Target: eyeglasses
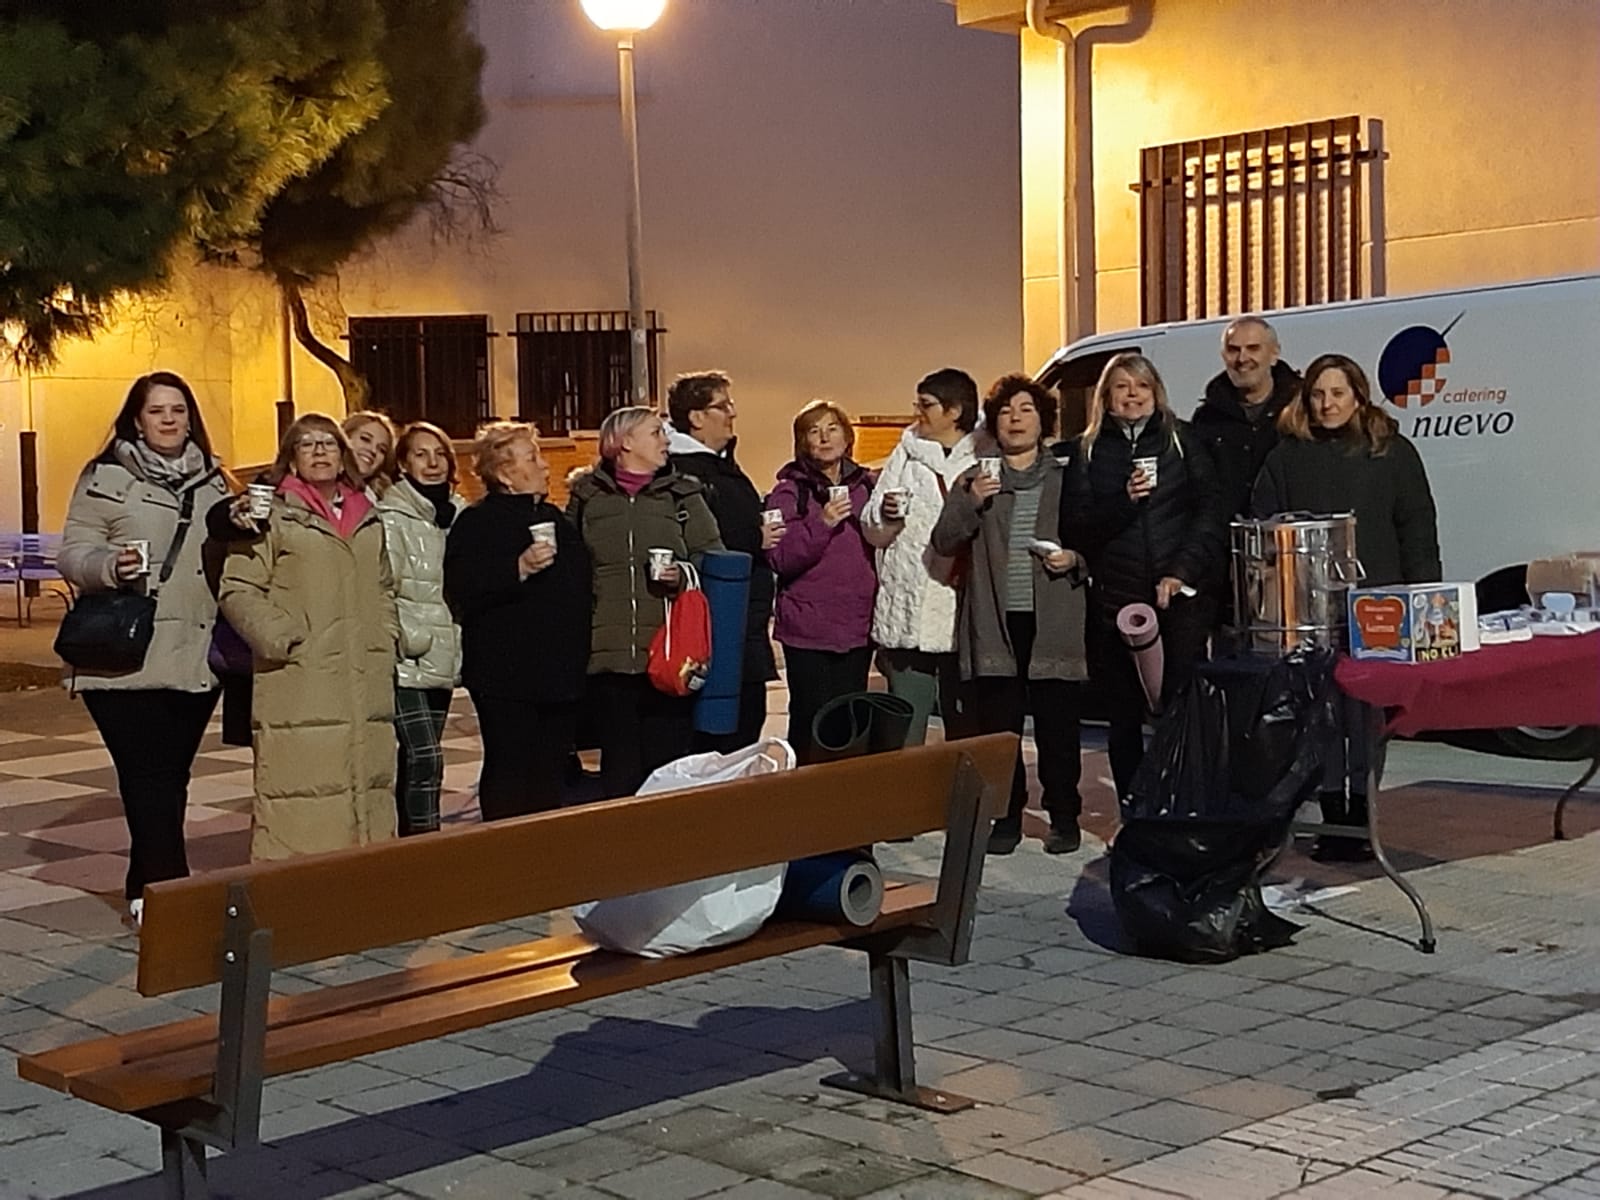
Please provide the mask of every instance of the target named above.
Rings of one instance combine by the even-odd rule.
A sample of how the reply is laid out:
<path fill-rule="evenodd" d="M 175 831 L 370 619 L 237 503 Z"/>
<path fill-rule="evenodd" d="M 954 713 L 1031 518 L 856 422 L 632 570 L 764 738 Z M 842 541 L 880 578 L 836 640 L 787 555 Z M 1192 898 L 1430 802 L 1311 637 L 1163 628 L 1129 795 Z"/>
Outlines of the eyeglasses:
<path fill-rule="evenodd" d="M 712 402 L 707 405 L 707 409 L 716 410 L 724 412 L 733 412 L 735 407 L 731 400 Z"/>
<path fill-rule="evenodd" d="M 296 449 L 312 451 L 323 450 L 337 451 L 339 447 L 338 439 L 328 436 L 306 436 L 300 438 L 296 443 Z"/>
<path fill-rule="evenodd" d="M 944 407 L 941 402 L 934 400 L 926 400 L 918 399 L 913 401 L 913 409 L 919 411 L 930 411 Z"/>

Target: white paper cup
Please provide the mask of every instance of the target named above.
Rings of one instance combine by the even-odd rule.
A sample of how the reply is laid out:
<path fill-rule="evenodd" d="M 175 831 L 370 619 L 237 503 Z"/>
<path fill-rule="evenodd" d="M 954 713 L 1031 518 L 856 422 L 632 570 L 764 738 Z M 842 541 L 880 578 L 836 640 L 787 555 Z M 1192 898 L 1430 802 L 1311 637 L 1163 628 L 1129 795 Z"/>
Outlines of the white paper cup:
<path fill-rule="evenodd" d="M 650 548 L 648 552 L 649 560 L 649 573 L 651 580 L 658 581 L 662 579 L 664 573 L 673 566 L 675 557 L 673 551 L 667 548 Z"/>
<path fill-rule="evenodd" d="M 848 485 L 831 485 L 828 490 L 829 502 L 849 499 L 850 492 Z"/>
<path fill-rule="evenodd" d="M 123 544 L 124 548 L 136 551 L 139 556 L 138 575 L 147 575 L 151 572 L 150 544 L 148 540 L 141 539 L 129 540 Z"/>
<path fill-rule="evenodd" d="M 785 523 L 783 514 L 781 510 L 776 508 L 764 510 L 762 514 L 762 522 L 764 526 L 769 527 L 781 526 Z"/>
<path fill-rule="evenodd" d="M 1001 459 L 997 457 L 983 457 L 978 460 L 978 464 L 982 473 L 989 478 L 999 480 L 1001 476 Z"/>
<path fill-rule="evenodd" d="M 247 486 L 248 508 L 248 516 L 254 519 L 264 519 L 270 517 L 272 500 L 275 490 L 271 484 L 261 483 L 253 483 Z"/>
<path fill-rule="evenodd" d="M 528 526 L 533 544 L 549 545 L 553 550 L 557 547 L 556 527 L 554 522 L 548 521 L 532 524 Z"/>
<path fill-rule="evenodd" d="M 1143 471 L 1152 490 L 1156 487 L 1158 474 L 1159 457 L 1135 457 L 1133 464 L 1135 469 Z"/>
<path fill-rule="evenodd" d="M 905 517 L 909 510 L 909 494 L 906 488 L 896 487 L 885 490 L 884 497 L 886 503 L 892 500 L 896 509 L 896 515 L 901 518 Z"/>

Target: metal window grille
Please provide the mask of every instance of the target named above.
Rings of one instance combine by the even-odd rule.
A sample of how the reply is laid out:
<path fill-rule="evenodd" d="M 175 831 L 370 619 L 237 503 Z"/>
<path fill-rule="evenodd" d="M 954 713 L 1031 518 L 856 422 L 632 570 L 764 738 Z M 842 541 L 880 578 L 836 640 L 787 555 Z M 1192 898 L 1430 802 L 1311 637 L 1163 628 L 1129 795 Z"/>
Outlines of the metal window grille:
<path fill-rule="evenodd" d="M 1362 173 L 1376 152 L 1362 144 L 1360 118 L 1352 116 L 1146 148 L 1141 153 L 1141 179 L 1129 187 L 1140 195 L 1142 318 L 1145 325 L 1351 299 L 1361 295 Z"/>
<path fill-rule="evenodd" d="M 541 431 L 555 436 L 598 427 L 607 413 L 630 402 L 630 374 L 628 313 L 624 311 L 518 313 L 516 319 L 519 417 L 537 424 Z M 646 311 L 650 403 L 655 404 L 659 395 L 658 368 L 661 335 L 666 332 L 655 309 Z"/>
<path fill-rule="evenodd" d="M 399 423 L 425 419 L 438 425 L 454 438 L 470 438 L 490 415 L 488 317 L 481 315 L 351 318 L 348 333 L 351 361 L 370 384 L 373 406 L 386 412 Z"/>

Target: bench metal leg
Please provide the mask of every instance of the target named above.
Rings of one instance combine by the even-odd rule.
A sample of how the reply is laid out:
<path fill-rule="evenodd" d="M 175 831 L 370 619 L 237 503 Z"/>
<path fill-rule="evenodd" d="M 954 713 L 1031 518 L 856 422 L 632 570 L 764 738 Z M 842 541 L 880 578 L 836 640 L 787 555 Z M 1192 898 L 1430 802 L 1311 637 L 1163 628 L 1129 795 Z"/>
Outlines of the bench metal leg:
<path fill-rule="evenodd" d="M 1568 801 L 1585 788 L 1600 769 L 1600 753 L 1596 753 L 1582 777 L 1564 791 L 1557 803 L 1553 818 L 1553 840 L 1565 840 L 1564 823 L 1564 811 Z"/>
<path fill-rule="evenodd" d="M 168 1200 L 208 1200 L 209 1192 L 206 1176 L 206 1150 L 203 1142 L 183 1136 L 179 1131 L 164 1128 L 161 1132 L 164 1192 Z"/>
<path fill-rule="evenodd" d="M 822 1079 L 822 1085 L 942 1113 L 952 1113 L 972 1107 L 975 1101 L 941 1090 L 922 1087 L 915 1083 L 914 1050 L 911 1016 L 909 966 L 905 959 L 878 953 L 868 953 L 875 1037 L 875 1071 L 872 1078 L 849 1072 Z"/>

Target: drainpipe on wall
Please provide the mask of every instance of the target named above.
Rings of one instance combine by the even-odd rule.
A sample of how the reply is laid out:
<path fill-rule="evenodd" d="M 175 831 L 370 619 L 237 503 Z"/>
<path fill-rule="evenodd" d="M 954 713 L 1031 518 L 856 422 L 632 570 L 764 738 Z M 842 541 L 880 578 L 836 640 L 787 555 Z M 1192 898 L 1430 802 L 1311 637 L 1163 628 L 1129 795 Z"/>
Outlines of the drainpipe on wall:
<path fill-rule="evenodd" d="M 1061 43 L 1064 66 L 1065 135 L 1061 234 L 1059 238 L 1062 339 L 1064 345 L 1096 331 L 1096 276 L 1093 130 L 1092 48 L 1100 42 L 1132 42 L 1149 28 L 1153 0 L 1136 0 L 1120 7 L 1117 20 L 1098 20 L 1093 12 L 1069 25 L 1067 17 L 1051 17 L 1052 0 L 1026 0 L 1025 15 L 1028 28 L 1035 34 Z"/>

